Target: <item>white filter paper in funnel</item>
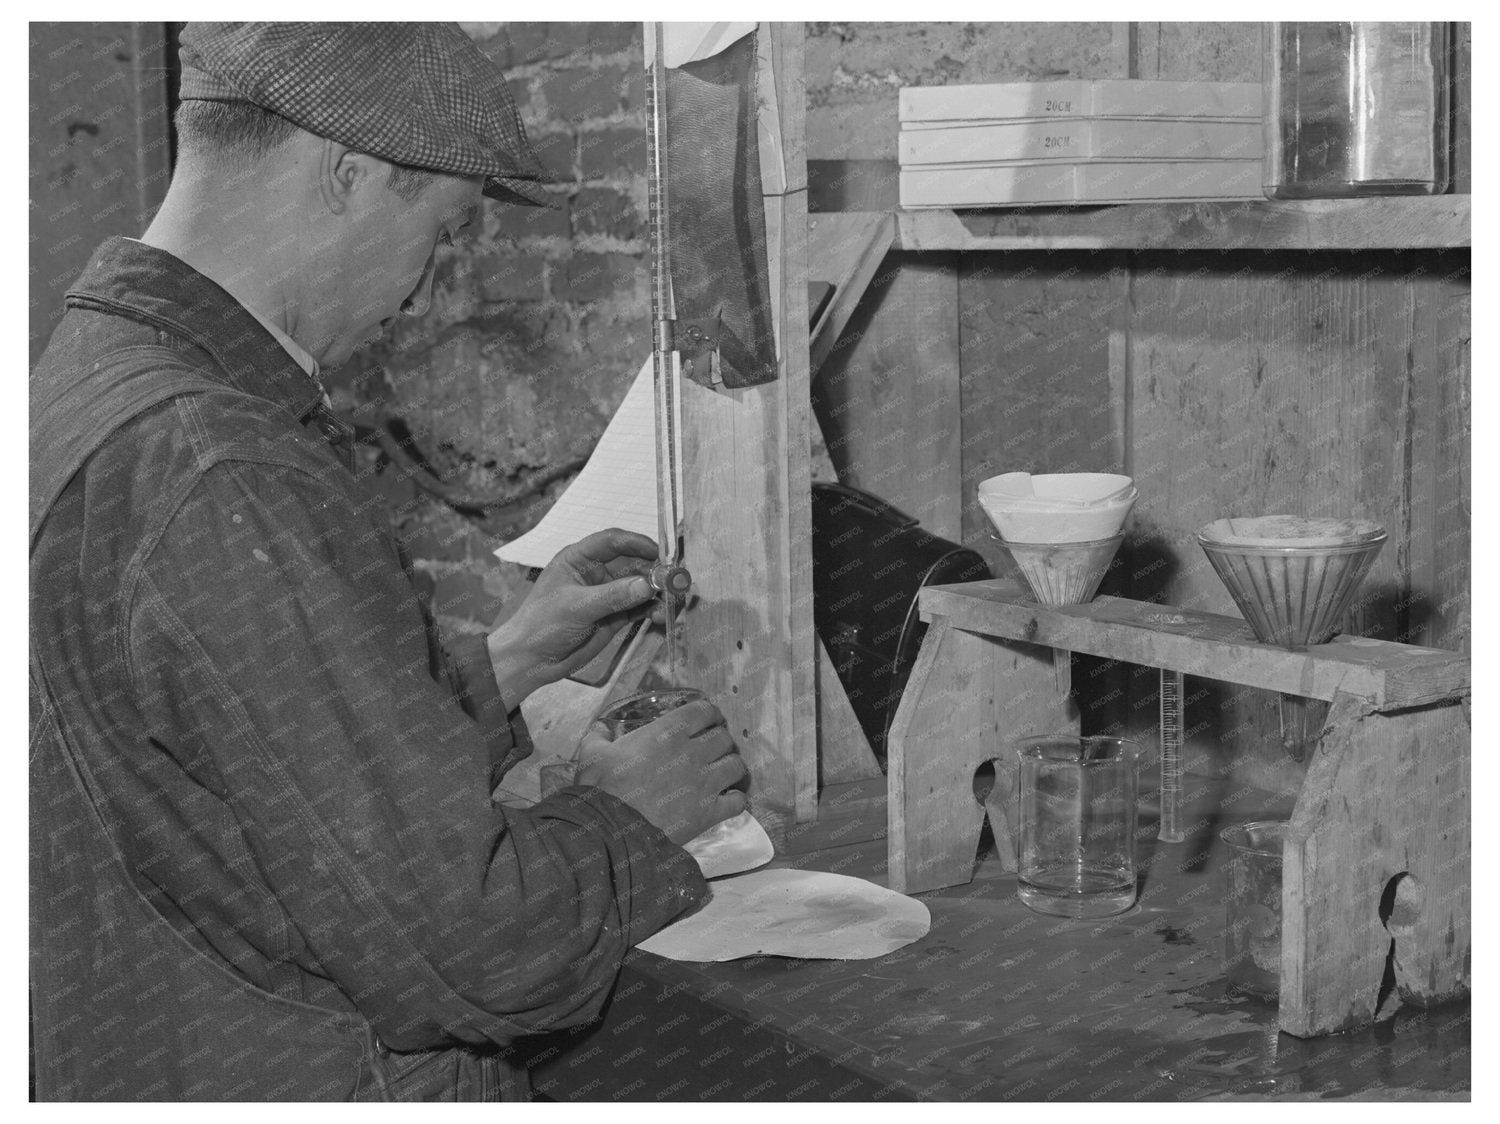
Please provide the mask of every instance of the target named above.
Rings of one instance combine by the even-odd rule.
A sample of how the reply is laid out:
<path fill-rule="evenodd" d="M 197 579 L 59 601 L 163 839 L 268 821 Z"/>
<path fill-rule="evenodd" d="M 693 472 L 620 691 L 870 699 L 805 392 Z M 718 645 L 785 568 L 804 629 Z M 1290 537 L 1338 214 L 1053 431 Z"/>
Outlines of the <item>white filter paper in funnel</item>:
<path fill-rule="evenodd" d="M 1072 473 L 1035 475 L 1025 472 L 1012 472 L 989 478 L 978 485 L 978 501 L 1004 541 L 1019 543 L 1067 543 L 1107 539 L 1121 532 L 1138 495 L 1130 476 L 1102 473 Z"/>
<path fill-rule="evenodd" d="M 1380 525 L 1368 520 L 1352 519 L 1306 518 L 1289 515 L 1272 515 L 1255 517 L 1233 517 L 1216 520 L 1201 529 L 1200 537 L 1210 542 L 1230 546 L 1301 547 L 1343 546 L 1373 541 L 1386 533 Z"/>
<path fill-rule="evenodd" d="M 981 506 L 1003 539 L 1009 542 L 1030 543 L 1069 543 L 1110 538 L 1120 532 L 1137 498 L 1136 490 L 1132 489 L 1122 497 L 1109 503 L 1094 506 L 1047 509 L 1037 507 L 1015 506 L 1015 502 L 983 494 L 978 497 Z"/>
<path fill-rule="evenodd" d="M 774 857 L 773 844 L 762 826 L 747 810 L 718 824 L 690 840 L 684 847 L 698 863 L 705 878 L 710 879 L 744 872 L 763 865 Z"/>
<path fill-rule="evenodd" d="M 1133 488 L 1132 478 L 1124 475 L 1100 473 L 1070 473 L 1034 475 L 1028 472 L 1012 472 L 985 479 L 978 486 L 979 495 L 1024 504 L 1035 504 L 1056 507 L 1098 506 L 1118 500 Z"/>
<path fill-rule="evenodd" d="M 637 946 L 641 949 L 669 959 L 694 962 L 719 962 L 757 955 L 774 955 L 813 959 L 869 959 L 884 955 L 926 936 L 930 926 L 930 913 L 923 903 L 865 880 L 824 872 L 779 869 L 755 872 L 713 883 L 713 898 L 699 911 L 672 924 Z"/>

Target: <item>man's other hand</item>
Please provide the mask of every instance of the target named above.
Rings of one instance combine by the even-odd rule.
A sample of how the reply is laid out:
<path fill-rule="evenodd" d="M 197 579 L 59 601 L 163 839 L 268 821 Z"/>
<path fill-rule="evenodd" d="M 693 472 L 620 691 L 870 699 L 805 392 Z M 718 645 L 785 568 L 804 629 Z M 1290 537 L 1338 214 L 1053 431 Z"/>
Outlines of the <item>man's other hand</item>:
<path fill-rule="evenodd" d="M 747 805 L 743 785 L 749 774 L 718 709 L 706 700 L 694 700 L 611 742 L 605 725 L 596 722 L 581 741 L 576 783 L 600 788 L 626 802 L 678 844 L 683 844 L 717 823 L 740 813 Z"/>

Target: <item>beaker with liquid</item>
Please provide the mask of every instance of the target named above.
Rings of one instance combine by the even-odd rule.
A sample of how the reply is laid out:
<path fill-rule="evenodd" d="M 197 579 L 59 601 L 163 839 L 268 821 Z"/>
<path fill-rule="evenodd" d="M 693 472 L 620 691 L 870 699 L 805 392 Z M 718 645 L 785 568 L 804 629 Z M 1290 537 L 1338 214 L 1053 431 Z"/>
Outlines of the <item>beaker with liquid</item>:
<path fill-rule="evenodd" d="M 1226 873 L 1226 929 L 1225 962 L 1229 990 L 1274 1001 L 1279 998 L 1281 942 L 1283 846 L 1289 823 L 1280 821 L 1253 821 L 1227 828 L 1219 834 L 1230 850 Z"/>
<path fill-rule="evenodd" d="M 598 714 L 596 720 L 605 726 L 612 741 L 646 725 L 657 718 L 690 702 L 707 697 L 695 688 L 660 688 L 640 692 L 618 699 Z M 576 758 L 542 765 L 539 770 L 541 794 L 547 796 L 575 783 L 577 764 Z"/>
<path fill-rule="evenodd" d="M 1050 735 L 1023 739 L 1015 744 L 1020 759 L 1019 784 L 1020 848 L 1018 870 L 1018 895 L 1024 904 L 1038 913 L 1078 919 L 1105 917 L 1125 911 L 1134 903 L 1137 892 L 1135 845 L 1140 744 L 1122 738 Z"/>
<path fill-rule="evenodd" d="M 618 700 L 599 714 L 597 720 L 608 728 L 612 740 L 641 727 L 681 706 L 705 697 L 701 691 L 693 688 L 662 688 L 637 693 Z"/>

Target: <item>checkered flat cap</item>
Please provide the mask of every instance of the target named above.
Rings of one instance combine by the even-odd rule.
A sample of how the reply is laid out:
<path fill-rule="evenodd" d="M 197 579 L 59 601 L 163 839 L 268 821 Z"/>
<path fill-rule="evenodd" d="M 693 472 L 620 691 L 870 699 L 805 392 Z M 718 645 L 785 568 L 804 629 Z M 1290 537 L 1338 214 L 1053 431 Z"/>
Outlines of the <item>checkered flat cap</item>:
<path fill-rule="evenodd" d="M 341 23 L 193 22 L 180 35 L 181 99 L 250 102 L 289 120 L 306 131 L 392 162 L 454 174 L 485 176 L 484 194 L 502 201 L 555 207 L 542 185 L 550 181 L 527 138 L 503 73 L 456 23 Z"/>

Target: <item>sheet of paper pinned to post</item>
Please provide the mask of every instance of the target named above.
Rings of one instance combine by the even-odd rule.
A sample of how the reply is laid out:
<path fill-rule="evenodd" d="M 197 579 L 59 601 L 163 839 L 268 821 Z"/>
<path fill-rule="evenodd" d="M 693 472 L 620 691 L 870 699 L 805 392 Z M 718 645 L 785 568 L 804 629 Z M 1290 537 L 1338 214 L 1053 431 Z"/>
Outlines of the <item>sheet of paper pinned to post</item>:
<path fill-rule="evenodd" d="M 715 55 L 754 30 L 758 24 L 751 22 L 672 21 L 663 24 L 663 58 L 665 67 L 674 68 Z M 644 64 L 648 69 L 653 65 L 655 56 L 654 26 L 647 22 L 644 35 Z"/>
<path fill-rule="evenodd" d="M 658 536 L 658 510 L 652 358 L 648 356 L 584 468 L 533 529 L 493 552 L 501 560 L 531 567 L 544 567 L 564 547 L 594 532 L 612 527 L 638 532 L 655 540 Z M 682 495 L 682 459 L 679 439 L 677 462 L 678 496 Z M 679 420 L 673 431 L 681 433 L 679 396 Z M 689 384 L 683 379 L 684 393 Z"/>

